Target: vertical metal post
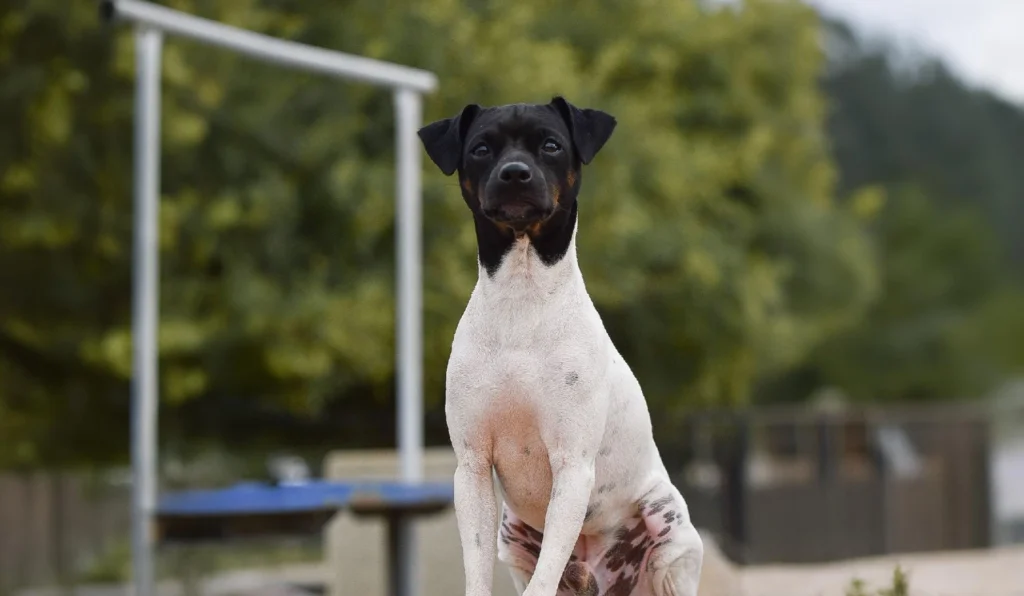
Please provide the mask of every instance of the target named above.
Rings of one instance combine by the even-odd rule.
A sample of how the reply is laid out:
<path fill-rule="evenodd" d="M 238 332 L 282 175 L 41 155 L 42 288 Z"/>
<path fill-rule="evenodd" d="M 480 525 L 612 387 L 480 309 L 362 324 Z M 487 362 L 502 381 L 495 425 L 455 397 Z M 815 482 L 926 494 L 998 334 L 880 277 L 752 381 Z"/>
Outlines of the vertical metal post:
<path fill-rule="evenodd" d="M 139 25 L 135 31 L 136 66 L 134 196 L 133 298 L 132 309 L 133 360 L 132 391 L 132 427 L 131 442 L 133 475 L 132 510 L 133 583 L 136 596 L 152 596 L 154 584 L 154 540 L 152 517 L 156 506 L 157 484 L 157 450 L 158 377 L 157 344 L 159 296 L 158 218 L 159 214 L 160 83 L 163 35 L 161 31 Z"/>
<path fill-rule="evenodd" d="M 411 527 L 399 512 L 385 517 L 387 536 L 387 559 L 386 563 L 387 575 L 387 596 L 409 595 L 414 583 L 413 579 L 410 575 L 409 562 L 409 554 L 413 550 L 407 546 L 412 534 L 406 531 Z"/>
<path fill-rule="evenodd" d="M 423 479 L 422 312 L 421 167 L 421 158 L 417 134 L 422 118 L 421 98 L 416 91 L 400 88 L 393 92 L 397 121 L 396 132 L 396 196 L 397 342 L 397 401 L 398 419 L 397 430 L 401 480 L 408 482 L 417 482 Z M 394 596 L 414 596 L 418 575 L 415 534 L 411 519 L 400 520 L 397 538 L 396 560 L 398 571 L 395 584 L 392 588 Z"/>
<path fill-rule="evenodd" d="M 397 155 L 396 243 L 397 265 L 397 313 L 398 441 L 401 476 L 403 480 L 414 482 L 422 480 L 423 422 L 422 393 L 422 313 L 421 158 L 417 135 L 422 116 L 421 98 L 417 92 L 400 88 L 394 93 L 397 121 L 396 131 Z"/>

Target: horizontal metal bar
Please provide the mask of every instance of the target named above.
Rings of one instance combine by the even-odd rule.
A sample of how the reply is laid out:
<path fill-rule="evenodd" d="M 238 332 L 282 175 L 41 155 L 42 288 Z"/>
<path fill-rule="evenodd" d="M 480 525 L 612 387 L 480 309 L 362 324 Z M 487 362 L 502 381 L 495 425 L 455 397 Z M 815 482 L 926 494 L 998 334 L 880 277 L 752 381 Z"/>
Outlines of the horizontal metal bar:
<path fill-rule="evenodd" d="M 125 19 L 157 29 L 233 50 L 268 61 L 308 70 L 395 88 L 402 88 L 424 93 L 433 92 L 438 86 L 437 75 L 428 71 L 284 40 L 194 16 L 140 0 L 102 0 L 101 15 L 105 20 Z"/>

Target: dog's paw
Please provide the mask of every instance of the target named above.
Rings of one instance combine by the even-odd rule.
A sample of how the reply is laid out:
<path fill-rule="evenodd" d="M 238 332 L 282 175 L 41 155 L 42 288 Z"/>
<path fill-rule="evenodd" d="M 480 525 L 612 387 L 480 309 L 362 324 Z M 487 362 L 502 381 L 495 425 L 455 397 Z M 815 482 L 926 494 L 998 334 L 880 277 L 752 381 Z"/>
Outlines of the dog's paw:
<path fill-rule="evenodd" d="M 703 549 L 694 547 L 683 549 L 661 547 L 652 553 L 648 568 L 652 574 L 652 585 L 654 596 L 697 596 L 703 557 Z M 670 547 L 675 545 L 665 545 Z"/>

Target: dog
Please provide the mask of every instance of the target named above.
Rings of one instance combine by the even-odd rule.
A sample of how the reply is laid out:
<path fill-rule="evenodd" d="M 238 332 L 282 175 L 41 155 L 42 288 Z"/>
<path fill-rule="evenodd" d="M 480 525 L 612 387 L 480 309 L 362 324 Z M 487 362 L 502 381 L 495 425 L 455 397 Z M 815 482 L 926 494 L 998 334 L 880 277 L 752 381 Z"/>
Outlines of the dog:
<path fill-rule="evenodd" d="M 456 329 L 446 372 L 445 414 L 457 464 L 454 480 L 456 518 L 462 547 L 467 596 L 491 596 L 495 555 L 510 569 L 517 594 L 529 596 L 696 596 L 704 550 L 682 495 L 672 483 L 653 439 L 651 419 L 639 382 L 613 344 L 586 289 L 576 254 L 578 202 L 583 166 L 590 163 L 615 130 L 617 119 L 601 110 L 578 108 L 559 95 L 546 104 L 467 105 L 459 114 L 421 127 L 418 134 L 430 159 L 447 177 L 457 172 L 462 196 L 472 215 L 478 244 L 478 280 Z M 500 525 L 494 491 L 495 477 L 502 497 Z"/>

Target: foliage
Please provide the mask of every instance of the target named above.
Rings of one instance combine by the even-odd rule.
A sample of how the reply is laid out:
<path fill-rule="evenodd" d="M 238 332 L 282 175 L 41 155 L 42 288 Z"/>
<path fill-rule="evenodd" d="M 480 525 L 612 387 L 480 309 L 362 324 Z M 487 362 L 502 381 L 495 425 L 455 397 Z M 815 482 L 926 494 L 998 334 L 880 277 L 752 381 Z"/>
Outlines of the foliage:
<path fill-rule="evenodd" d="M 859 326 L 830 337 L 807 362 L 819 369 L 818 383 L 841 387 L 854 398 L 890 401 L 971 397 L 985 392 L 1006 375 L 1006 362 L 1000 362 L 1008 346 L 987 340 L 997 328 L 978 319 L 982 311 L 993 308 L 991 302 L 1004 286 L 1005 269 L 1000 269 L 999 248 L 979 216 L 967 209 L 938 208 L 920 192 L 908 187 L 892 193 L 875 226 L 882 283 L 882 296 Z M 1005 310 L 1006 317 L 998 325 L 1023 318 Z"/>
<path fill-rule="evenodd" d="M 88 584 L 111 584 L 122 583 L 130 579 L 131 567 L 131 552 L 130 541 L 124 539 L 115 542 L 107 548 L 101 551 L 79 575 L 76 579 L 79 583 Z"/>
<path fill-rule="evenodd" d="M 897 68 L 887 47 L 863 44 L 839 23 L 822 30 L 814 13 L 797 1 L 750 0 L 728 4 L 662 0 L 583 2 L 448 0 L 293 4 L 262 0 L 166 0 L 174 8 L 277 36 L 428 69 L 440 74 L 441 90 L 426 99 L 426 121 L 454 114 L 467 102 L 545 101 L 556 93 L 615 114 L 621 125 L 584 177 L 579 234 L 580 258 L 591 294 L 656 412 L 709 404 L 803 399 L 822 385 L 838 385 L 859 399 L 889 400 L 977 395 L 1024 366 L 1024 288 L 1021 281 L 1024 176 L 1014 157 L 1024 153 L 1024 111 L 967 86 L 929 60 Z M 394 357 L 393 107 L 387 91 L 284 69 L 170 36 L 163 57 L 160 359 L 163 435 L 180 445 L 197 446 L 197 439 L 301 446 L 390 442 Z M 130 326 L 133 51 L 131 31 L 101 27 L 91 4 L 35 0 L 0 15 L 0 263 L 0 465 L 123 459 L 127 445 Z M 474 234 L 453 180 L 424 167 L 426 397 L 436 426 L 451 335 L 476 277 Z"/>
<path fill-rule="evenodd" d="M 873 184 L 896 185 L 914 183 L 937 205 L 976 209 L 998 241 L 1002 252 L 1013 259 L 1015 275 L 1024 274 L 1024 235 L 1020 234 L 1020 222 L 1024 221 L 1024 172 L 1020 167 L 1020 156 L 1024 154 L 1024 109 L 986 91 L 966 85 L 941 62 L 927 56 L 901 52 L 884 40 L 865 41 L 843 23 L 827 23 L 832 58 L 822 86 L 832 105 L 827 121 L 834 153 L 840 168 L 839 188 L 840 194 Z"/>
<path fill-rule="evenodd" d="M 894 570 L 892 584 L 890 587 L 882 588 L 873 592 L 869 592 L 864 581 L 857 579 L 852 580 L 846 591 L 846 596 L 909 596 L 909 582 L 906 574 L 899 565 Z"/>
<path fill-rule="evenodd" d="M 170 0 L 175 8 L 282 37 L 434 70 L 441 76 L 441 91 L 427 100 L 427 120 L 449 115 L 468 102 L 546 101 L 555 92 L 616 114 L 621 124 L 609 147 L 586 173 L 581 206 L 580 255 L 591 291 L 612 333 L 657 405 L 743 401 L 755 378 L 799 363 L 812 346 L 856 321 L 875 293 L 874 272 L 858 217 L 832 202 L 834 176 L 822 125 L 825 107 L 815 85 L 821 64 L 815 15 L 799 3 L 754 0 L 724 9 L 667 0 L 602 2 L 600 10 L 578 1 L 508 3 L 448 0 L 396 4 L 364 0 L 296 5 L 255 0 L 226 3 Z M 239 408 L 269 406 L 301 412 L 389 399 L 394 370 L 392 106 L 387 92 L 252 62 L 244 57 L 169 37 L 163 59 L 160 371 L 166 430 L 180 436 L 201 425 L 216 437 Z M 3 14 L 0 30 L 0 255 L 0 432 L 5 437 L 4 462 L 67 461 L 124 456 L 130 341 L 132 35 L 99 27 L 90 4 L 37 0 Z M 450 337 L 476 276 L 472 229 L 451 180 L 428 170 L 425 181 L 426 394 L 432 405 L 439 401 Z"/>
<path fill-rule="evenodd" d="M 1011 156 L 1024 154 L 1020 141 L 1024 112 L 982 91 L 967 88 L 939 63 L 926 59 L 907 60 L 885 46 L 862 41 L 842 24 L 829 23 L 831 58 L 822 86 L 830 97 L 829 134 L 840 171 L 840 192 L 874 186 L 884 198 L 870 226 L 881 280 L 880 295 L 861 324 L 832 336 L 804 362 L 762 386 L 758 397 L 764 400 L 799 400 L 824 384 L 841 388 L 855 398 L 883 401 L 976 397 L 984 395 L 1013 372 L 1024 371 L 1024 309 L 1019 228 L 1024 216 L 1019 198 L 1024 191 L 1024 175 Z"/>

